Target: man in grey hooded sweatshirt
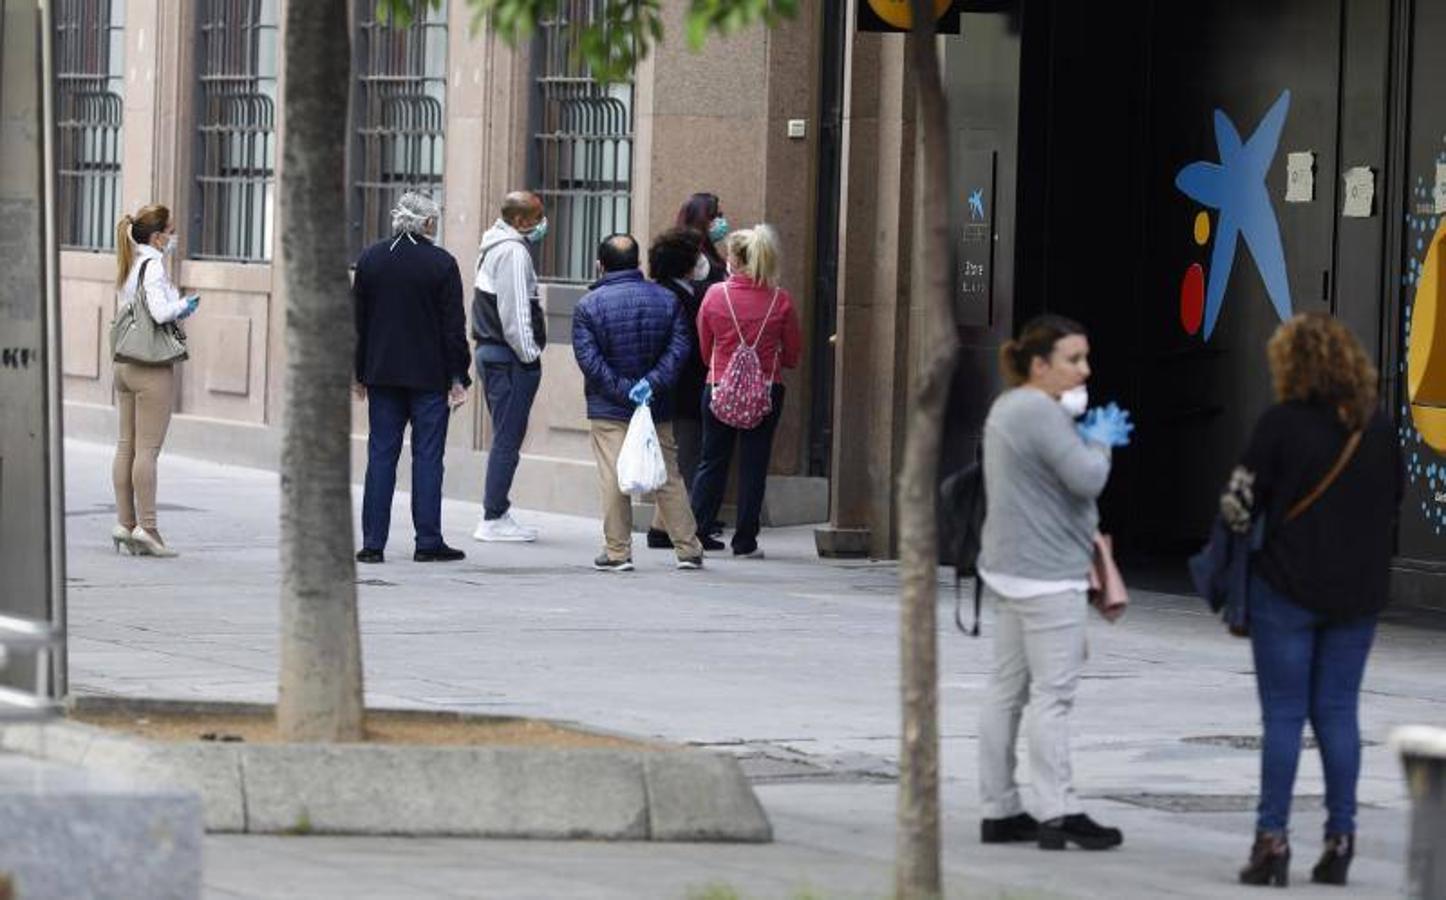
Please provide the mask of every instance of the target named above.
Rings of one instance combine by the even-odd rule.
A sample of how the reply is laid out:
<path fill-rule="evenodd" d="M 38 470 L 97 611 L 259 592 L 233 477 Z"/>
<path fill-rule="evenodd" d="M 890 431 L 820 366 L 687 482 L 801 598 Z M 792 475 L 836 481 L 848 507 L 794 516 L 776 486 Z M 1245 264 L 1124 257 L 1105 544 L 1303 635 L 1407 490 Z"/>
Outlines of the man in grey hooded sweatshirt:
<path fill-rule="evenodd" d="M 520 525 L 511 515 L 509 496 L 534 400 L 541 381 L 541 356 L 545 340 L 545 321 L 529 244 L 539 243 L 548 229 L 541 199 L 531 192 L 518 191 L 504 197 L 500 218 L 484 233 L 477 262 L 472 309 L 472 334 L 476 343 L 475 362 L 492 422 L 492 445 L 489 452 L 484 491 L 484 513 L 473 536 L 478 541 L 534 541 L 539 533 L 534 529 Z"/>

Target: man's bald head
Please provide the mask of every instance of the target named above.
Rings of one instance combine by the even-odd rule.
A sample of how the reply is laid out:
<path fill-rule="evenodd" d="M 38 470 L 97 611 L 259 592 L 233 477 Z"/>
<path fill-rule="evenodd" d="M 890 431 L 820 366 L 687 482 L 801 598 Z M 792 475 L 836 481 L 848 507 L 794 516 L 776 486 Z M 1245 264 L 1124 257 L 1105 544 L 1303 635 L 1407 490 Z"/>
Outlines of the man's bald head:
<path fill-rule="evenodd" d="M 529 191 L 515 191 L 506 195 L 502 203 L 501 214 L 504 221 L 515 228 L 526 230 L 537 224 L 543 216 L 543 205 L 541 200 L 536 194 Z"/>
<path fill-rule="evenodd" d="M 598 262 L 604 273 L 622 271 L 639 268 L 639 244 L 630 234 L 616 233 L 607 237 L 600 243 L 597 256 Z"/>

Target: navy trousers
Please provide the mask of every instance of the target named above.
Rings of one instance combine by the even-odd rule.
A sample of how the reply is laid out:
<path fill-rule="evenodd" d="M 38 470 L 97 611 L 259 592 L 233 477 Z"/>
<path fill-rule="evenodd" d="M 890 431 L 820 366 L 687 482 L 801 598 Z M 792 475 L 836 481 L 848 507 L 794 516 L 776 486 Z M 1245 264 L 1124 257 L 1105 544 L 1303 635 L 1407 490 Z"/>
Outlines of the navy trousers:
<path fill-rule="evenodd" d="M 406 427 L 411 424 L 412 472 L 411 512 L 416 535 L 415 548 L 422 551 L 434 550 L 442 546 L 441 507 L 444 466 L 443 459 L 449 422 L 449 412 L 446 392 L 376 386 L 367 389 L 369 422 L 368 455 L 362 514 L 363 548 L 384 550 L 389 533 L 392 501 L 396 482 L 396 471 Z"/>
<path fill-rule="evenodd" d="M 492 423 L 492 443 L 489 449 L 484 489 L 484 517 L 489 520 L 499 519 L 510 510 L 510 491 L 520 459 L 520 451 L 525 438 L 531 409 L 541 381 L 541 367 L 539 363 L 527 365 L 517 362 L 497 362 L 485 360 L 479 351 L 476 361 Z"/>
<path fill-rule="evenodd" d="M 721 422 L 710 413 L 711 386 L 705 388 L 702 403 L 702 431 L 701 456 L 692 488 L 691 499 L 694 517 L 700 528 L 716 520 L 723 498 L 735 443 L 739 451 L 737 498 L 737 522 L 731 542 L 732 549 L 740 555 L 756 549 L 773 439 L 782 410 L 784 388 L 782 384 L 774 384 L 771 389 L 772 409 L 768 416 L 753 429 L 736 429 Z"/>

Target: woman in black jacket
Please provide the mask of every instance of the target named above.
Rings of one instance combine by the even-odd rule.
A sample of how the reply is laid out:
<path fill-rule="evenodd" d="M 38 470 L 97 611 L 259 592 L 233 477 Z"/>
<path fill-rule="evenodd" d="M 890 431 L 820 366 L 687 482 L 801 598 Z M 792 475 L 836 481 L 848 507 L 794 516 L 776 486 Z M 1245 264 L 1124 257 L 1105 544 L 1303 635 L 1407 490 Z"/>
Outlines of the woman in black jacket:
<path fill-rule="evenodd" d="M 685 227 L 674 227 L 657 236 L 649 249 L 648 266 L 651 279 L 671 291 L 679 301 L 682 315 L 686 317 L 691 343 L 690 354 L 673 389 L 673 430 L 678 450 L 678 464 L 684 483 L 691 494 L 701 452 L 701 402 L 706 372 L 699 348 L 696 321 L 705 287 L 692 279 L 703 266 L 705 241 L 701 232 Z M 655 521 L 648 533 L 648 546 L 654 548 L 671 548 L 673 544 L 663 523 Z"/>
<path fill-rule="evenodd" d="M 1402 469 L 1395 433 L 1377 403 L 1378 376 L 1358 341 L 1342 323 L 1326 315 L 1295 315 L 1279 327 L 1266 347 L 1277 400 L 1259 419 L 1244 458 L 1233 473 L 1220 503 L 1226 523 L 1242 533 L 1263 516 L 1265 541 L 1251 562 L 1248 616 L 1264 730 L 1256 841 L 1240 879 L 1244 884 L 1287 884 L 1290 854 L 1287 829 L 1304 722 L 1309 718 L 1321 752 L 1326 788 L 1325 851 L 1312 873 L 1314 882 L 1344 885 L 1354 849 L 1356 790 L 1360 766 L 1359 691 L 1378 613 L 1386 606 L 1394 522 L 1403 492 Z"/>

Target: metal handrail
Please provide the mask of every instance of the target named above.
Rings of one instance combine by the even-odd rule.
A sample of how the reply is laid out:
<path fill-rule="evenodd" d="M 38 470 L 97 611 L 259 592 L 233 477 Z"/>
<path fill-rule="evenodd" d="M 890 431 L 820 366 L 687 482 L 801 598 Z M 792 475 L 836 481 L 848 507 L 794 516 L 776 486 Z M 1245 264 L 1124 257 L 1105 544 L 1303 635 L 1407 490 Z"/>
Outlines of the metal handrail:
<path fill-rule="evenodd" d="M 0 672 L 8 667 L 11 661 L 10 650 L 28 651 L 35 653 L 35 691 L 31 692 L 8 687 L 0 687 L 0 723 L 42 721 L 58 717 L 63 711 L 62 703 L 50 696 L 51 656 L 62 644 L 63 636 L 58 628 L 49 622 L 7 615 L 0 615 Z"/>

